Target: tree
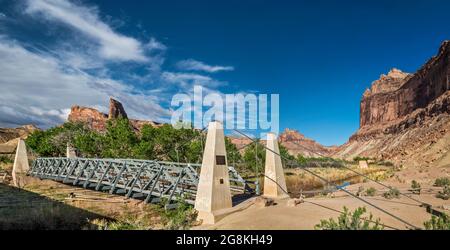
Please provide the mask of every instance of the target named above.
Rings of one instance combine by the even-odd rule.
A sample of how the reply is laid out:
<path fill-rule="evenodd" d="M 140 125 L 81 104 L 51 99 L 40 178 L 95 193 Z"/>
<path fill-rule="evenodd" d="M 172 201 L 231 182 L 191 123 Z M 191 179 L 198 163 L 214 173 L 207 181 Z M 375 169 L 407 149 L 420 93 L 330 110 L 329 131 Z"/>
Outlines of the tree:
<path fill-rule="evenodd" d="M 244 152 L 243 156 L 243 160 L 245 165 L 247 169 L 254 171 L 260 172 L 264 168 L 265 160 L 265 149 L 263 145 L 258 141 L 254 142 L 249 146 L 247 146 Z M 255 157 L 256 154 L 256 159 Z"/>
<path fill-rule="evenodd" d="M 75 123 L 67 122 L 60 126 L 56 127 L 43 131 L 36 131 L 31 134 L 26 140 L 28 147 L 41 156 L 52 157 L 63 156 L 66 152 L 67 143 L 73 144 L 77 136 L 87 133 L 89 130 L 81 123 Z"/>
<path fill-rule="evenodd" d="M 238 150 L 235 144 L 232 143 L 230 139 L 226 137 L 225 139 L 225 143 L 227 155 L 228 164 L 230 165 L 240 163 L 242 160 L 242 156 L 240 152 Z"/>
<path fill-rule="evenodd" d="M 107 124 L 107 129 L 106 133 L 103 137 L 103 141 L 104 149 L 103 147 L 102 157 L 109 158 L 131 158 L 133 155 L 133 149 L 137 143 L 138 139 L 133 129 L 129 123 L 128 119 L 120 118 L 115 120 L 109 120 Z"/>
<path fill-rule="evenodd" d="M 152 126 L 146 124 L 142 127 L 139 139 L 139 143 L 136 144 L 133 150 L 133 154 L 136 158 L 141 159 L 146 159 L 151 160 L 156 159 L 157 155 L 155 151 L 156 143 L 157 129 Z"/>

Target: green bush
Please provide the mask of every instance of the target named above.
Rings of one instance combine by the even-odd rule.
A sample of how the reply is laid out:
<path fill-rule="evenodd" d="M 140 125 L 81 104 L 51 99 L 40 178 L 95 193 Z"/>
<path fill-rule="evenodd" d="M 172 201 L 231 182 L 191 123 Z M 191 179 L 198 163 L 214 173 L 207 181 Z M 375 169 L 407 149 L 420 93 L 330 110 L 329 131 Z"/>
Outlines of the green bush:
<path fill-rule="evenodd" d="M 416 194 L 420 194 L 421 190 L 421 185 L 415 180 L 413 180 L 411 184 L 411 188 L 413 193 Z"/>
<path fill-rule="evenodd" d="M 133 158 L 155 160 L 161 160 L 187 162 L 199 162 L 201 158 L 203 149 L 199 131 L 192 129 L 176 129 L 167 124 L 159 128 L 155 128 L 149 125 L 144 125 L 139 133 L 137 134 L 126 118 L 108 121 L 105 133 L 101 133 L 91 130 L 84 125 L 79 123 L 66 123 L 61 126 L 42 131 L 37 131 L 31 134 L 27 139 L 26 143 L 36 154 L 42 157 L 52 157 L 65 156 L 66 152 L 66 147 L 68 143 L 75 147 L 80 157 L 93 158 L 93 157 L 112 158 Z M 233 160 L 237 157 L 237 148 L 227 145 L 227 150 L 233 154 Z"/>
<path fill-rule="evenodd" d="M 433 215 L 431 219 L 430 220 L 425 222 L 424 225 L 427 230 L 450 230 L 450 219 L 448 215 L 444 214 L 438 217 Z"/>
<path fill-rule="evenodd" d="M 376 189 L 372 187 L 371 187 L 367 189 L 366 192 L 366 196 L 375 196 L 376 194 Z"/>
<path fill-rule="evenodd" d="M 445 186 L 443 189 L 443 191 L 439 191 L 437 195 L 435 196 L 438 198 L 445 199 L 443 200 L 448 200 L 450 197 L 450 186 Z"/>
<path fill-rule="evenodd" d="M 0 163 L 9 164 L 9 163 L 13 163 L 13 160 L 9 157 L 2 155 L 0 155 Z"/>
<path fill-rule="evenodd" d="M 184 230 L 188 229 L 192 226 L 196 219 L 197 214 L 193 207 L 187 203 L 183 200 L 185 199 L 179 198 L 177 202 L 178 206 L 174 209 L 161 211 L 164 224 L 166 229 L 171 230 Z M 167 202 L 163 202 L 160 204 L 164 204 Z"/>
<path fill-rule="evenodd" d="M 321 220 L 319 224 L 315 226 L 315 230 L 381 230 L 385 228 L 380 224 L 380 220 L 379 218 L 373 221 L 373 216 L 370 212 L 368 219 L 367 217 L 362 217 L 365 212 L 366 214 L 366 207 L 361 207 L 357 208 L 353 213 L 349 211 L 345 206 L 344 208 L 344 212 L 340 215 L 336 222 L 332 217 L 328 220 Z"/>
<path fill-rule="evenodd" d="M 259 142 L 253 143 L 245 148 L 243 155 L 243 159 L 244 163 L 248 169 L 254 171 L 259 171 L 257 172 L 263 171 L 265 162 L 265 151 L 266 151 L 263 145 L 258 141 Z M 257 158 L 256 160 L 255 155 L 256 153 Z"/>
<path fill-rule="evenodd" d="M 434 185 L 438 187 L 442 187 L 450 185 L 450 178 L 446 177 L 440 177 L 442 178 L 437 178 L 435 181 Z"/>
<path fill-rule="evenodd" d="M 383 197 L 385 197 L 387 199 L 399 198 L 400 194 L 400 191 L 398 189 L 390 187 L 389 191 L 388 191 L 384 193 L 383 192 Z"/>
<path fill-rule="evenodd" d="M 364 157 L 356 156 L 358 157 L 354 157 L 353 160 L 354 162 L 365 161 L 371 160 L 372 159 L 368 157 Z"/>

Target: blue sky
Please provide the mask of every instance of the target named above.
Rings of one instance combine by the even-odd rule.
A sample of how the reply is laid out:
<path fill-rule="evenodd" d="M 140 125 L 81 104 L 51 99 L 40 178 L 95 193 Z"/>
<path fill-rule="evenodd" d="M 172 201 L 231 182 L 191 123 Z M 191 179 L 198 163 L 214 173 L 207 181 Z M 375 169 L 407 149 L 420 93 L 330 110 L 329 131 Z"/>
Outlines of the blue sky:
<path fill-rule="evenodd" d="M 164 120 L 170 113 L 167 105 L 174 93 L 190 91 L 194 82 L 202 85 L 211 92 L 226 93 L 280 93 L 280 128 L 293 128 L 325 145 L 343 144 L 359 127 L 359 101 L 365 89 L 382 74 L 395 67 L 407 72 L 414 72 L 436 53 L 442 41 L 450 38 L 449 0 L 419 1 L 157 1 L 129 1 L 49 0 L 0 0 L 0 68 L 0 86 L 7 92 L 0 95 L 0 126 L 15 126 L 32 122 L 44 128 L 64 121 L 72 104 L 94 106 L 106 112 L 108 96 L 113 96 L 122 101 L 131 117 L 146 119 Z"/>

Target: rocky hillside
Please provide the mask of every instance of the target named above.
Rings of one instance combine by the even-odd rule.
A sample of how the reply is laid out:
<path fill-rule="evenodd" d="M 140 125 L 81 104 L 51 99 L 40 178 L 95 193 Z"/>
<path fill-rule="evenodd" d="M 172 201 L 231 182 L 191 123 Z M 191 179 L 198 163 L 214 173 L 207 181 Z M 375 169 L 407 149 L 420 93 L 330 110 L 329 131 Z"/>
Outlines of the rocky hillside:
<path fill-rule="evenodd" d="M 358 155 L 390 160 L 400 165 L 411 166 L 450 165 L 450 71 L 449 61 L 450 57 L 450 41 L 445 41 L 441 46 L 437 55 L 432 58 L 414 74 L 404 73 L 397 69 L 393 69 L 386 75 L 381 75 L 363 95 L 360 106 L 360 128 L 349 140 L 336 151 L 335 156 L 345 158 L 352 158 Z"/>
<path fill-rule="evenodd" d="M 73 122 L 81 122 L 86 124 L 90 128 L 99 132 L 105 132 L 106 128 L 107 121 L 111 119 L 124 118 L 128 118 L 128 117 L 122 104 L 118 101 L 110 97 L 109 114 L 105 114 L 93 108 L 76 106 L 73 106 L 70 113 L 68 117 L 68 121 Z M 141 120 L 129 119 L 130 123 L 136 131 L 140 131 L 142 127 L 146 124 L 153 126 L 160 126 L 160 124 L 152 121 L 145 121 Z"/>
<path fill-rule="evenodd" d="M 31 125 L 26 125 L 16 128 L 0 128 L 0 144 L 7 143 L 7 142 L 20 137 L 20 138 L 24 139 L 30 134 L 36 130 L 38 130 L 37 126 Z"/>
<path fill-rule="evenodd" d="M 300 154 L 307 157 L 317 157 L 329 155 L 333 148 L 326 147 L 322 145 L 311 139 L 307 138 L 302 134 L 295 130 L 285 129 L 283 133 L 279 137 L 279 143 L 284 146 L 288 150 L 290 154 L 296 156 Z M 239 137 L 240 138 L 231 137 L 231 142 L 236 145 L 238 149 L 244 148 L 246 144 L 252 143 L 250 139 Z M 263 140 L 262 143 L 266 143 Z"/>

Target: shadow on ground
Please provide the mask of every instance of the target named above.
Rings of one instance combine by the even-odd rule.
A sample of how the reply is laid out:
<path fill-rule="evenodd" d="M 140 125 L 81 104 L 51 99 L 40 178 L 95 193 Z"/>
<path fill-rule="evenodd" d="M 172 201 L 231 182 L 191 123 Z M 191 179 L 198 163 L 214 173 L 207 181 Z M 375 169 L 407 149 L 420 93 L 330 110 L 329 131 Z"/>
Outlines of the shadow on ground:
<path fill-rule="evenodd" d="M 0 183 L 0 230 L 51 230 L 55 229 L 62 230 L 91 229 L 97 229 L 94 225 L 89 222 L 95 219 L 109 219 L 101 215 L 77 208 L 35 193 L 3 184 Z"/>

